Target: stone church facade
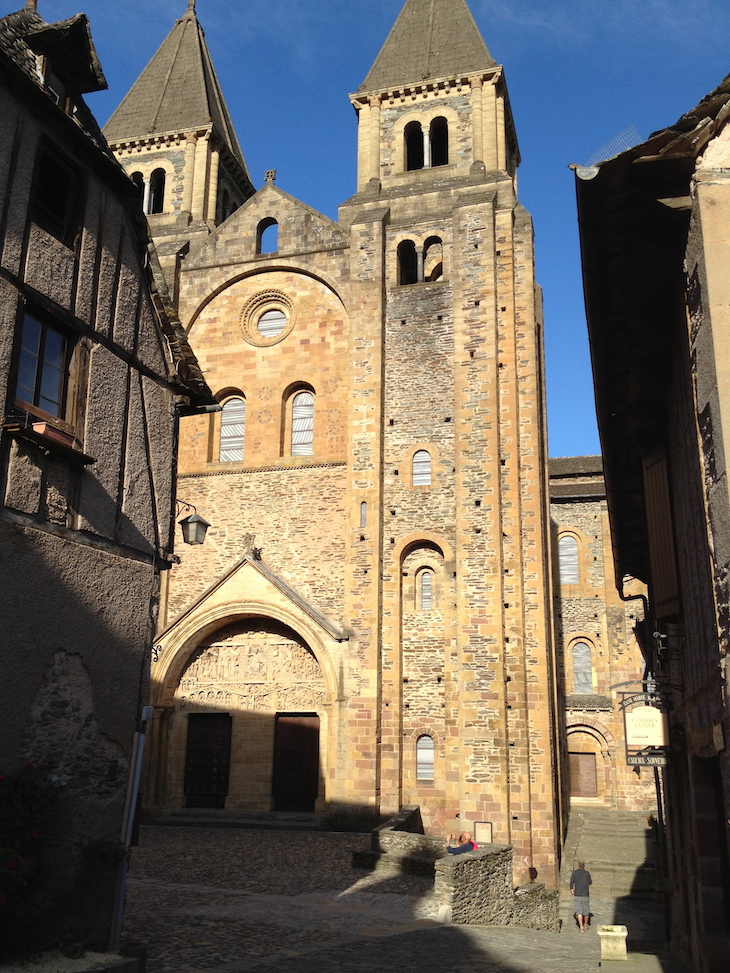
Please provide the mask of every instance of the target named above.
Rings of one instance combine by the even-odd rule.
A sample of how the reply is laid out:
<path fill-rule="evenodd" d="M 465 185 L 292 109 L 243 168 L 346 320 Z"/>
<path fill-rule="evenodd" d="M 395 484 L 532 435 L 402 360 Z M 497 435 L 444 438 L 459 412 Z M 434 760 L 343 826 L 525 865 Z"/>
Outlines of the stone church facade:
<path fill-rule="evenodd" d="M 516 872 L 555 884 L 562 816 L 555 662 L 553 648 L 541 304 L 534 276 L 532 223 L 515 194 L 519 151 L 502 70 L 491 57 L 463 0 L 408 0 L 366 79 L 351 100 L 358 117 L 358 188 L 333 222 L 285 193 L 270 174 L 254 193 L 192 3 L 105 129 L 112 148 L 140 189 L 177 308 L 220 409 L 181 422 L 178 493 L 212 524 L 205 546 L 186 549 L 166 586 L 162 626 L 152 673 L 153 721 L 145 799 L 151 808 L 207 807 L 316 811 L 368 820 L 418 803 L 428 832 L 469 829 L 515 848 Z M 197 77 L 207 97 L 174 105 L 155 82 L 164 71 L 167 93 Z"/>

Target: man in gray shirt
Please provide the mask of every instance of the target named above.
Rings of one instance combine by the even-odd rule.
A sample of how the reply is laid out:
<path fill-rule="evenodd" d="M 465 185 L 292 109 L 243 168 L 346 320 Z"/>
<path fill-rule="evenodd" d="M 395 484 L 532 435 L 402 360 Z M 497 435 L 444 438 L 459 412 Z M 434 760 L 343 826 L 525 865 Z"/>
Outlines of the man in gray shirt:
<path fill-rule="evenodd" d="M 570 880 L 570 889 L 574 899 L 575 914 L 578 920 L 580 934 L 584 933 L 590 916 L 589 889 L 592 883 L 591 875 L 585 868 L 585 862 L 579 860 L 577 869 L 572 872 Z"/>

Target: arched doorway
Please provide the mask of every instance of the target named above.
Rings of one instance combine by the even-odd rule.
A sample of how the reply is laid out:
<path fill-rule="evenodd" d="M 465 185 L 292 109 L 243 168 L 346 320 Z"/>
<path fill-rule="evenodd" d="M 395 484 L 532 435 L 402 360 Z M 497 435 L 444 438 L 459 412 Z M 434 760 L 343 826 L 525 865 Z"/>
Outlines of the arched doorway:
<path fill-rule="evenodd" d="M 304 639 L 288 626 L 271 618 L 241 618 L 207 634 L 190 652 L 173 693 L 167 719 L 166 803 L 174 807 L 213 807 L 230 809 L 314 811 L 318 800 L 323 798 L 323 776 L 320 765 L 320 729 L 325 730 L 325 682 L 321 667 Z"/>
<path fill-rule="evenodd" d="M 580 725 L 567 726 L 567 743 L 569 766 L 570 798 L 572 803 L 613 803 L 613 773 L 612 756 L 606 736 L 594 727 L 584 724 Z"/>

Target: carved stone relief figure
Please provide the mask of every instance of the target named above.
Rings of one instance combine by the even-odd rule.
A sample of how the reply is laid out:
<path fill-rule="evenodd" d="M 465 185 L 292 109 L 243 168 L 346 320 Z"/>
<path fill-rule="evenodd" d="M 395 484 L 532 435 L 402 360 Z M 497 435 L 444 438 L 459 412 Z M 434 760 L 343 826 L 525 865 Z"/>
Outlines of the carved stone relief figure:
<path fill-rule="evenodd" d="M 287 710 L 318 710 L 324 706 L 326 696 L 324 682 L 319 664 L 304 642 L 290 629 L 272 620 L 246 619 L 218 630 L 198 647 L 184 671 L 176 693 L 177 707 L 182 711 L 199 708 L 222 710 L 254 710 L 272 712 Z"/>

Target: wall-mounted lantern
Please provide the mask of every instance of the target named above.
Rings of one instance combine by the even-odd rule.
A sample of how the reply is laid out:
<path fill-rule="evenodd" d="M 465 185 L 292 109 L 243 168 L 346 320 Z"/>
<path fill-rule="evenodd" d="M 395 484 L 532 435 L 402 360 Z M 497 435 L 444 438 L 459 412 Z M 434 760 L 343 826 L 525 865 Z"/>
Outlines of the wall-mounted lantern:
<path fill-rule="evenodd" d="M 191 509 L 193 512 L 179 521 L 182 531 L 184 544 L 195 545 L 203 544 L 208 528 L 211 526 L 204 518 L 197 514 L 196 508 L 191 504 L 178 500 L 176 502 L 178 506 L 178 514 L 184 509 Z"/>

